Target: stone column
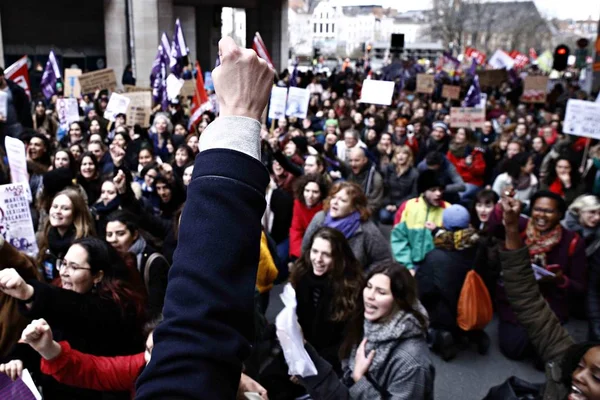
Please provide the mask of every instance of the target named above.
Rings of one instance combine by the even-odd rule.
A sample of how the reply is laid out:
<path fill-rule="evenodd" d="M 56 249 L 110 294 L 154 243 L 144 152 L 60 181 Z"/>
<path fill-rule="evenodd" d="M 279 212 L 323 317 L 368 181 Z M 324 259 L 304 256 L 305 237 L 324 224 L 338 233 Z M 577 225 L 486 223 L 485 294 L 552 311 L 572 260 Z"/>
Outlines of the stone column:
<path fill-rule="evenodd" d="M 173 4 L 173 0 L 156 0 L 157 4 L 158 18 L 158 24 L 159 36 L 162 35 L 162 32 L 165 32 L 171 41 L 173 40 L 173 35 L 175 27 L 174 8 Z"/>
<path fill-rule="evenodd" d="M 212 71 L 215 65 L 216 58 L 218 54 L 218 45 L 221 35 L 221 12 L 222 8 L 218 6 L 200 6 L 196 8 L 196 36 L 198 39 L 196 43 L 196 55 L 203 71 Z"/>
<path fill-rule="evenodd" d="M 120 79 L 125 67 L 129 63 L 127 37 L 128 39 L 127 27 L 126 0 L 104 0 L 104 26 L 107 67 L 114 69 L 117 80 L 120 86 Z"/>
<path fill-rule="evenodd" d="M 153 61 L 156 55 L 160 36 L 158 13 L 158 0 L 132 0 L 133 25 L 135 54 L 137 86 L 149 86 L 149 78 Z M 172 31 L 169 35 L 171 37 Z"/>
<path fill-rule="evenodd" d="M 4 60 L 4 49 L 2 32 L 1 13 L 0 16 L 0 66 L 4 67 L 5 68 L 8 66 L 4 65 L 5 61 Z"/>
<path fill-rule="evenodd" d="M 250 8 L 246 9 L 246 41 L 247 47 L 251 48 L 255 32 L 258 31 L 266 45 L 267 49 L 278 72 L 286 68 L 288 63 L 289 36 L 288 31 L 288 0 L 261 0 L 257 8 Z"/>
<path fill-rule="evenodd" d="M 197 45 L 196 22 L 196 8 L 192 6 L 175 6 L 173 15 L 175 19 L 179 18 L 181 23 L 185 40 L 190 52 L 188 57 L 192 67 L 197 59 Z"/>

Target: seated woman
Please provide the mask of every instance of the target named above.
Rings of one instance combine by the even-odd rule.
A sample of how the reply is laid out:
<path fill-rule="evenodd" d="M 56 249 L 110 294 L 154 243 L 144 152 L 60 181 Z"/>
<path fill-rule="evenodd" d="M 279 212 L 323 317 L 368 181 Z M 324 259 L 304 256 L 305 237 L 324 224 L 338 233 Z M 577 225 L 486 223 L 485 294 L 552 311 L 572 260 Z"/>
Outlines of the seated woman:
<path fill-rule="evenodd" d="M 130 253 L 134 253 L 137 263 L 136 268 L 143 280 L 148 294 L 148 301 L 147 305 L 148 313 L 151 317 L 155 317 L 162 313 L 168 279 L 169 263 L 161 254 L 150 245 L 146 241 L 140 233 L 140 229 L 134 216 L 126 211 L 120 210 L 114 212 L 107 217 L 106 222 L 106 241 L 121 254 Z"/>
<path fill-rule="evenodd" d="M 526 210 L 530 210 L 530 200 L 532 196 L 538 189 L 539 183 L 537 178 L 532 173 L 534 168 L 533 159 L 528 153 L 518 153 L 504 163 L 505 172 L 497 176 L 493 184 L 493 190 L 500 196 L 507 188 L 512 187 L 515 191 L 515 198 L 522 202 Z"/>
<path fill-rule="evenodd" d="M 379 213 L 379 219 L 382 224 L 392 224 L 394 219 L 395 213 L 403 202 L 410 199 L 418 196 L 417 183 L 419 173 L 414 166 L 414 158 L 412 150 L 407 145 L 396 147 L 391 161 L 384 173 L 384 185 L 385 193 L 383 201 L 383 206 Z"/>
<path fill-rule="evenodd" d="M 356 314 L 340 350 L 342 359 L 343 377 L 340 381 L 332 368 L 315 350 L 308 341 L 305 347 L 317 368 L 318 374 L 312 377 L 298 378 L 314 399 L 377 399 L 388 398 L 396 400 L 433 400 L 435 369 L 427 347 L 426 334 L 428 323 L 427 313 L 418 300 L 415 280 L 407 269 L 392 261 L 388 261 L 373 268 L 367 276 L 367 283 L 362 292 L 361 312 Z"/>
<path fill-rule="evenodd" d="M 466 205 L 470 204 L 478 190 L 484 185 L 484 178 L 486 169 L 486 165 L 484 157 L 484 150 L 474 146 L 475 139 L 471 130 L 464 128 L 459 128 L 455 136 L 450 143 L 449 149 L 446 155 L 447 159 L 453 164 L 465 183 L 466 190 L 459 193 L 461 204 Z"/>
<path fill-rule="evenodd" d="M 542 293 L 532 271 L 529 250 L 525 247 L 519 231 L 519 214 L 521 206 L 517 200 L 503 195 L 502 205 L 506 230 L 506 251 L 500 252 L 504 284 L 508 300 L 519 322 L 525 329 L 535 351 L 545 365 L 546 381 L 542 391 L 542 398 L 552 400 L 562 400 L 568 398 L 574 400 L 600 398 L 600 389 L 596 380 L 597 370 L 596 365 L 600 364 L 600 346 L 595 342 L 575 344 L 574 340 L 562 326 Z"/>
<path fill-rule="evenodd" d="M 600 341 L 600 225 L 600 200 L 595 195 L 584 195 L 577 198 L 570 206 L 562 223 L 563 227 L 578 234 L 585 241 L 585 253 L 587 258 L 589 275 L 587 298 L 587 309 L 589 321 L 589 340 Z"/>
<path fill-rule="evenodd" d="M 32 319 L 43 318 L 53 326 L 54 336 L 61 340 L 67 340 L 75 349 L 93 354 L 110 356 L 132 354 L 143 350 L 143 339 L 141 328 L 145 321 L 143 296 L 131 289 L 128 283 L 120 278 L 126 274 L 125 267 L 117 253 L 104 241 L 94 238 L 85 238 L 74 241 L 59 267 L 61 287 L 56 287 L 34 280 L 25 280 L 13 269 L 0 270 L 0 287 L 2 292 L 19 300 L 19 310 L 23 316 Z M 43 375 L 40 381 L 44 391 L 44 398 L 49 400 L 58 399 L 99 399 L 102 393 L 76 390 L 60 384 L 47 375 Z M 37 370 L 39 363 L 39 358 L 24 366 Z M 15 355 L 23 354 L 17 350 Z"/>
<path fill-rule="evenodd" d="M 579 196 L 585 193 L 585 183 L 581 181 L 581 175 L 577 169 L 573 167 L 572 161 L 568 158 L 564 156 L 552 161 L 548 171 L 548 175 L 541 186 L 541 190 L 548 190 L 561 196 L 565 201 L 567 207 Z"/>
<path fill-rule="evenodd" d="M 390 241 L 385 239 L 378 227 L 369 219 L 370 214 L 367 208 L 367 200 L 361 188 L 357 184 L 346 182 L 341 182 L 334 185 L 324 203 L 323 211 L 316 214 L 307 229 L 302 244 L 302 252 L 309 251 L 310 242 L 313 235 L 320 227 L 324 226 L 339 230 L 346 237 L 353 252 L 364 270 L 368 270 L 372 265 L 378 262 L 391 259 Z"/>
<path fill-rule="evenodd" d="M 582 314 L 587 284 L 587 265 L 584 241 L 575 233 L 563 228 L 559 223 L 566 211 L 564 200 L 555 193 L 539 190 L 531 199 L 531 219 L 521 217 L 518 223 L 520 234 L 528 247 L 531 264 L 535 264 L 553 273 L 553 276 L 544 276 L 539 282 L 541 292 L 558 319 L 562 323 L 567 321 L 571 313 Z M 512 359 L 522 359 L 531 355 L 531 347 L 525 327 L 519 324 L 509 303 L 504 287 L 503 279 L 498 279 L 496 291 L 496 303 L 500 321 L 498 327 L 500 348 L 504 355 Z M 490 218 L 490 232 L 497 232 L 497 228 L 503 229 L 502 220 L 502 209 L 499 204 Z M 512 193 L 508 190 L 504 196 Z"/>
<path fill-rule="evenodd" d="M 315 214 L 323 209 L 323 201 L 327 196 L 328 186 L 325 179 L 322 175 L 304 175 L 298 179 L 295 185 L 295 196 L 292 220 L 290 231 L 290 257 L 293 261 L 301 256 L 301 251 L 302 241 L 306 231 Z"/>
<path fill-rule="evenodd" d="M 21 340 L 29 345 L 42 357 L 41 364 L 41 371 L 65 385 L 104 392 L 129 391 L 133 400 L 135 393 L 135 382 L 143 369 L 150 360 L 154 346 L 153 333 L 158 324 L 162 321 L 162 317 L 158 317 L 144 325 L 144 332 L 146 339 L 145 351 L 132 355 L 113 357 L 101 357 L 83 353 L 73 349 L 67 341 L 55 342 L 51 328 L 44 319 L 33 320 L 22 332 Z M 242 372 L 238 389 L 236 400 L 245 400 L 244 392 L 251 392 L 258 393 L 262 399 L 267 400 L 267 391 L 260 385 Z M 0 373 L 5 373 L 14 380 L 21 375 L 22 367 L 17 361 L 5 364 L 0 364 Z"/>

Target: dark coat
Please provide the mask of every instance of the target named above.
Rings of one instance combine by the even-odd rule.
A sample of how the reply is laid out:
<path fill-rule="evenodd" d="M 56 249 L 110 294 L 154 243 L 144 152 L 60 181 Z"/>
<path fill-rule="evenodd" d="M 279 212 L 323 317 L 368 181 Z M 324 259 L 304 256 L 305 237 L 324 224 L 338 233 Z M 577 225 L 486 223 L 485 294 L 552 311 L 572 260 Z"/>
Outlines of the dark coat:
<path fill-rule="evenodd" d="M 16 83 L 8 79 L 5 79 L 11 92 L 13 97 L 13 103 L 15 107 L 17 115 L 18 120 L 24 128 L 33 128 L 33 122 L 31 114 L 30 100 L 26 93 L 24 89 Z"/>
<path fill-rule="evenodd" d="M 395 166 L 391 164 L 388 167 L 384 176 L 384 181 L 385 195 L 383 201 L 383 206 L 394 205 L 398 207 L 405 201 L 418 196 L 417 183 L 419 173 L 416 168 L 412 167 L 406 171 L 401 175 L 397 175 Z"/>
<path fill-rule="evenodd" d="M 165 257 L 155 257 L 149 265 L 147 260 L 154 254 L 159 252 L 147 244 L 142 254 L 139 270 L 142 277 L 145 281 L 146 273 L 146 269 L 149 269 L 148 273 L 148 281 L 146 287 L 148 294 L 148 300 L 147 309 L 151 317 L 156 317 L 162 313 L 168 280 L 168 274 L 170 266 Z"/>

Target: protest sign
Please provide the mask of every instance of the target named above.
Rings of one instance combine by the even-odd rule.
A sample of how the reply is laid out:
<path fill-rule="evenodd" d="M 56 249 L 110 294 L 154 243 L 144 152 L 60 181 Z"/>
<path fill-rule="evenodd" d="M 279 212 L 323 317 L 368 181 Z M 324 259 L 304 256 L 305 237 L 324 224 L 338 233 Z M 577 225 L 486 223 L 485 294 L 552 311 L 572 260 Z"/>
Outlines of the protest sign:
<path fill-rule="evenodd" d="M 166 80 L 166 87 L 168 99 L 171 100 L 176 99 L 179 95 L 182 88 L 184 84 L 184 80 L 177 78 L 174 74 L 170 74 Z"/>
<path fill-rule="evenodd" d="M 64 96 L 68 97 L 81 98 L 81 87 L 79 82 L 79 78 L 82 74 L 82 70 L 74 68 L 66 68 L 64 74 L 65 79 L 64 82 Z"/>
<path fill-rule="evenodd" d="M 65 128 L 72 122 L 79 120 L 79 111 L 77 99 L 73 98 L 61 98 L 56 100 L 56 112 L 57 112 L 60 125 Z"/>
<path fill-rule="evenodd" d="M 0 232 L 6 241 L 12 245 L 18 250 L 23 252 L 31 256 L 36 256 L 38 249 L 34 229 L 27 196 L 28 183 L 13 183 L 6 185 L 0 185 Z"/>
<path fill-rule="evenodd" d="M 287 92 L 287 88 L 281 87 L 273 87 L 271 93 L 269 109 L 268 116 L 269 119 L 277 119 L 281 118 L 285 116 L 286 108 Z"/>
<path fill-rule="evenodd" d="M 546 103 L 546 92 L 548 85 L 548 76 L 526 76 L 524 82 L 524 88 L 523 93 L 521 99 L 522 102 L 531 103 Z"/>
<path fill-rule="evenodd" d="M 485 110 L 482 108 L 460 107 L 452 107 L 450 113 L 450 126 L 453 128 L 482 128 L 485 122 Z"/>
<path fill-rule="evenodd" d="M 588 137 L 596 139 L 600 139 L 600 103 L 588 101 L 572 99 L 569 99 L 567 103 L 565 118 L 563 124 L 563 133 L 572 135 Z"/>
<path fill-rule="evenodd" d="M 130 85 L 124 85 L 124 91 L 125 93 L 136 92 L 152 92 L 152 88 L 148 87 L 142 87 Z"/>
<path fill-rule="evenodd" d="M 78 77 L 79 83 L 81 87 L 81 93 L 85 94 L 94 92 L 99 89 L 100 90 L 109 89 L 107 90 L 114 91 L 117 86 L 116 76 L 113 69 L 109 68 L 83 74 Z"/>
<path fill-rule="evenodd" d="M 495 69 L 504 69 L 508 70 L 513 68 L 515 64 L 514 58 L 509 57 L 511 56 L 501 50 L 497 50 L 487 63 Z"/>
<path fill-rule="evenodd" d="M 28 370 L 24 369 L 21 373 L 20 377 L 14 381 L 6 374 L 0 374 L 0 398 L 4 400 L 42 400 L 42 397 L 37 388 Z"/>
<path fill-rule="evenodd" d="M 309 103 L 310 99 L 310 92 L 306 89 L 295 87 L 290 87 L 287 100 L 286 111 L 286 116 L 291 116 L 302 119 L 306 118 Z"/>
<path fill-rule="evenodd" d="M 508 75 L 506 70 L 503 69 L 499 70 L 492 70 L 478 71 L 477 74 L 479 77 L 479 82 L 481 87 L 495 87 L 499 86 L 508 79 Z"/>
<path fill-rule="evenodd" d="M 192 97 L 195 95 L 196 85 L 196 81 L 193 79 L 189 80 L 184 80 L 184 82 L 179 94 L 181 96 L 188 97 Z"/>
<path fill-rule="evenodd" d="M 8 94 L 4 91 L 0 91 L 0 119 L 6 119 L 8 115 Z"/>
<path fill-rule="evenodd" d="M 130 99 L 124 95 L 116 93 L 112 93 L 104 113 L 104 118 L 109 120 L 113 122 L 118 114 L 127 114 L 128 107 L 130 102 Z"/>
<path fill-rule="evenodd" d="M 432 94 L 434 92 L 435 86 L 434 76 L 426 74 L 417 74 L 416 87 L 416 93 Z"/>
<path fill-rule="evenodd" d="M 6 152 L 10 169 L 11 179 L 11 183 L 22 183 L 26 184 L 28 201 L 32 200 L 31 191 L 29 185 L 29 176 L 27 170 L 27 166 L 25 145 L 21 140 L 6 136 L 5 139 L 5 144 Z"/>
<path fill-rule="evenodd" d="M 363 81 L 361 96 L 359 102 L 364 103 L 384 105 L 391 105 L 395 86 L 395 82 L 389 81 L 379 81 L 368 79 Z"/>
<path fill-rule="evenodd" d="M 208 71 L 204 73 L 204 77 L 205 89 L 208 90 L 214 91 L 214 85 L 212 77 L 212 72 Z"/>
<path fill-rule="evenodd" d="M 450 99 L 453 99 L 458 100 L 460 97 L 460 90 L 461 90 L 460 86 L 454 85 L 443 85 L 442 92 L 442 97 Z"/>
<path fill-rule="evenodd" d="M 480 104 L 477 106 L 475 107 L 481 108 L 485 110 L 487 105 L 487 94 L 485 93 L 481 93 L 480 98 Z"/>
<path fill-rule="evenodd" d="M 152 96 L 151 92 L 130 92 L 122 95 L 130 99 L 130 101 L 126 115 L 126 124 L 129 126 L 139 125 L 142 127 L 150 127 L 150 120 L 152 104 Z"/>

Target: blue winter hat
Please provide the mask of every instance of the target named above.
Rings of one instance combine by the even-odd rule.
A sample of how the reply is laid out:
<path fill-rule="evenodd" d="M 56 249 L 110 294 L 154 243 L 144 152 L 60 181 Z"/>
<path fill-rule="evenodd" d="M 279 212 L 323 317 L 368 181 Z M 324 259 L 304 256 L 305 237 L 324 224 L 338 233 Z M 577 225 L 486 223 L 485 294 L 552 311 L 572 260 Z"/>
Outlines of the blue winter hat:
<path fill-rule="evenodd" d="M 469 227 L 470 221 L 470 215 L 467 209 L 460 205 L 456 204 L 446 208 L 443 212 L 442 219 L 443 227 L 447 229 L 452 231 L 456 230 L 465 229 Z"/>

